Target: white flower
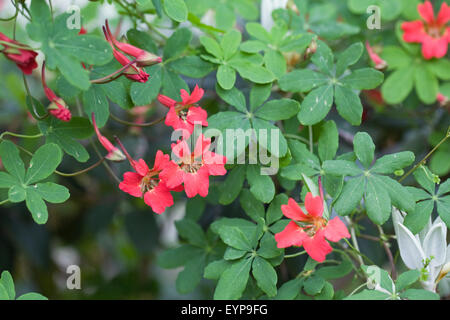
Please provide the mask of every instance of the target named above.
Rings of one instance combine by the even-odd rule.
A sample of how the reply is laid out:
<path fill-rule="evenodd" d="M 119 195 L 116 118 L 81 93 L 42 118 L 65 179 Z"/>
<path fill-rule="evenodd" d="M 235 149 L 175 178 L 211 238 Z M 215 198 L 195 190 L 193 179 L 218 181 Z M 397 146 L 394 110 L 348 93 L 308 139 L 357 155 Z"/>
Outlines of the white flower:
<path fill-rule="evenodd" d="M 261 24 L 266 30 L 270 31 L 274 23 L 273 19 L 272 18 L 272 11 L 273 11 L 280 8 L 285 8 L 287 4 L 288 0 L 262 0 L 261 3 Z"/>
<path fill-rule="evenodd" d="M 421 282 L 424 289 L 435 292 L 437 284 L 449 272 L 450 266 L 450 244 L 448 247 L 446 242 L 447 228 L 445 224 L 439 217 L 432 223 L 431 218 L 422 231 L 415 235 L 403 224 L 405 213 L 393 208 L 393 222 L 401 257 L 405 264 L 410 269 L 415 269 L 426 273 L 426 277 Z M 450 281 L 448 277 L 441 281 Z"/>

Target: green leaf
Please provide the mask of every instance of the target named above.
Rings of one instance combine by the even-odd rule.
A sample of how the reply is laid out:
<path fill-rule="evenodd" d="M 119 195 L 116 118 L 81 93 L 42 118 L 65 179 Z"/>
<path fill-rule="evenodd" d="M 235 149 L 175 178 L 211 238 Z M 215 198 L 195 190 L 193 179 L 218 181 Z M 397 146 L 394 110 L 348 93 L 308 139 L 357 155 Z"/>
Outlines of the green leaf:
<path fill-rule="evenodd" d="M 287 141 L 278 127 L 265 120 L 257 118 L 252 118 L 252 125 L 256 132 L 259 145 L 260 148 L 268 149 L 272 156 L 280 158 L 284 156 L 287 152 Z M 260 162 L 263 164 L 267 164 L 262 162 L 260 157 Z"/>
<path fill-rule="evenodd" d="M 256 64 L 241 60 L 237 60 L 232 62 L 232 66 L 237 70 L 242 77 L 251 81 L 258 84 L 264 84 L 274 82 L 275 78 L 274 74 L 266 68 Z"/>
<path fill-rule="evenodd" d="M 430 104 L 436 101 L 436 98 L 439 91 L 439 84 L 438 80 L 430 70 L 423 65 L 418 65 L 415 69 L 414 78 L 416 91 L 420 100 L 427 104 Z"/>
<path fill-rule="evenodd" d="M 328 77 L 320 73 L 313 71 L 309 69 L 304 69 L 300 70 L 295 70 L 286 74 L 279 79 L 279 84 L 280 88 L 284 91 L 295 92 L 307 92 L 315 88 L 325 85 L 329 81 Z"/>
<path fill-rule="evenodd" d="M 166 68 L 163 68 L 162 71 L 163 71 L 162 76 L 162 94 L 168 96 L 173 99 L 178 100 L 179 100 L 180 94 L 180 90 L 183 89 L 189 92 L 189 89 L 187 85 L 183 79 L 177 74 L 171 71 Z"/>
<path fill-rule="evenodd" d="M 233 300 L 238 299 L 241 297 L 244 290 L 246 288 L 253 259 L 249 258 L 244 258 L 232 264 L 232 266 L 223 272 L 219 280 L 214 293 L 214 300 Z"/>
<path fill-rule="evenodd" d="M 269 98 L 271 94 L 272 84 L 254 84 L 250 91 L 250 97 L 249 95 L 250 105 L 250 110 L 253 111 L 258 107 L 259 107 Z M 243 111 L 244 112 L 247 110 Z"/>
<path fill-rule="evenodd" d="M 0 300 L 10 300 L 9 297 L 8 291 L 7 290 L 1 282 L 0 285 Z"/>
<path fill-rule="evenodd" d="M 186 244 L 179 245 L 180 246 L 163 251 L 158 257 L 157 264 L 161 267 L 167 269 L 171 269 L 183 266 L 189 261 L 200 254 L 205 251 L 203 249 Z"/>
<path fill-rule="evenodd" d="M 196 78 L 201 78 L 205 77 L 214 70 L 214 65 L 210 63 L 205 61 L 197 56 L 185 56 L 168 63 L 166 66 L 176 72 L 189 77 Z M 154 79 L 154 73 L 149 73 L 153 76 L 147 81 L 147 83 Z"/>
<path fill-rule="evenodd" d="M 223 272 L 229 268 L 231 264 L 229 261 L 222 259 L 221 260 L 217 260 L 212 262 L 208 264 L 204 270 L 204 278 L 208 279 L 215 280 L 219 279 Z"/>
<path fill-rule="evenodd" d="M 247 177 L 250 187 L 250 191 L 255 197 L 255 198 L 264 203 L 268 203 L 271 202 L 275 194 L 275 187 L 273 182 L 270 176 L 261 173 L 261 167 L 258 165 L 247 165 Z"/>
<path fill-rule="evenodd" d="M 319 156 L 322 161 L 329 160 L 334 158 L 338 149 L 339 143 L 339 137 L 338 130 L 336 124 L 332 119 L 323 123 L 321 127 L 318 143 L 318 152 Z"/>
<path fill-rule="evenodd" d="M 426 64 L 426 66 L 434 75 L 443 80 L 450 80 L 450 61 L 447 59 L 434 59 L 433 61 Z"/>
<path fill-rule="evenodd" d="M 248 251 L 252 251 L 252 246 L 246 234 L 240 228 L 233 226 L 221 226 L 218 231 L 220 237 L 225 244 L 239 250 Z"/>
<path fill-rule="evenodd" d="M 321 277 L 313 275 L 313 276 L 307 278 L 304 283 L 304 289 L 307 294 L 311 295 L 315 295 L 319 293 L 321 291 L 325 284 L 325 279 Z"/>
<path fill-rule="evenodd" d="M 267 232 L 266 232 L 260 241 L 260 247 L 257 251 L 257 254 L 262 257 L 266 259 L 271 259 L 279 256 L 283 253 L 282 249 L 277 248 L 277 242 L 276 242 L 274 237 L 271 233 Z"/>
<path fill-rule="evenodd" d="M 242 42 L 240 46 L 240 50 L 244 52 L 251 53 L 257 53 L 266 49 L 267 48 L 266 44 L 258 40 L 247 40 L 249 41 Z"/>
<path fill-rule="evenodd" d="M 0 156 L 2 163 L 4 167 L 10 174 L 21 182 L 25 181 L 24 180 L 25 174 L 25 169 L 23 161 L 20 157 L 19 150 L 15 145 L 15 144 L 5 139 L 0 145 Z"/>
<path fill-rule="evenodd" d="M 339 197 L 334 205 L 334 209 L 341 215 L 347 215 L 351 213 L 360 203 L 363 196 L 364 191 L 365 187 L 365 180 L 364 176 L 360 176 L 360 177 L 346 181 Z"/>
<path fill-rule="evenodd" d="M 217 93 L 221 99 L 232 106 L 233 106 L 239 111 L 245 113 L 247 112 L 246 103 L 245 97 L 241 91 L 234 87 L 230 90 L 225 90 L 221 88 L 222 87 L 216 85 L 216 89 Z"/>
<path fill-rule="evenodd" d="M 414 68 L 408 67 L 406 68 L 398 69 L 389 76 L 383 84 L 381 89 L 384 100 L 389 104 L 396 104 L 400 103 L 405 100 L 411 91 L 413 87 L 414 82 Z"/>
<path fill-rule="evenodd" d="M 178 22 L 182 22 L 187 20 L 188 12 L 188 10 L 184 0 L 164 0 L 163 4 L 166 14 L 173 20 Z"/>
<path fill-rule="evenodd" d="M 432 212 L 434 207 L 434 202 L 431 200 L 422 201 L 417 203 L 414 211 L 408 213 L 404 220 L 404 225 L 409 229 L 410 229 L 413 234 L 419 233 L 425 226 L 429 221 Z"/>
<path fill-rule="evenodd" d="M 370 290 L 364 289 L 364 290 L 358 293 L 352 295 L 345 298 L 345 300 L 385 300 L 389 298 L 390 296 L 389 294 L 376 290 Z"/>
<path fill-rule="evenodd" d="M 282 99 L 278 100 L 272 100 L 266 103 L 262 106 L 255 112 L 255 116 L 267 120 L 276 121 L 289 119 L 298 113 L 300 109 L 300 105 L 297 101 L 290 99 Z"/>
<path fill-rule="evenodd" d="M 319 69 L 321 71 L 326 74 L 330 74 L 333 69 L 334 61 L 334 56 L 332 50 L 327 46 L 325 42 L 324 42 L 320 40 L 318 41 L 317 42 L 317 49 L 313 56 L 312 56 L 311 60 Z"/>
<path fill-rule="evenodd" d="M 360 125 L 362 120 L 363 108 L 359 96 L 354 91 L 354 90 L 346 87 L 337 85 L 335 88 L 335 101 L 337 110 L 340 115 L 352 125 Z"/>
<path fill-rule="evenodd" d="M 399 275 L 396 281 L 395 282 L 397 291 L 401 291 L 418 281 L 421 275 L 421 272 L 417 270 L 409 270 Z"/>
<path fill-rule="evenodd" d="M 14 185 L 20 185 L 20 181 L 16 178 L 5 172 L 0 172 L 0 188 L 8 188 L 8 189 Z"/>
<path fill-rule="evenodd" d="M 403 298 L 409 300 L 439 300 L 440 298 L 438 294 L 427 290 L 421 289 L 408 289 L 399 295 Z"/>
<path fill-rule="evenodd" d="M 374 175 L 373 178 L 388 191 L 390 197 L 393 205 L 399 209 L 403 211 L 410 212 L 414 211 L 415 207 L 415 203 L 414 199 L 412 195 L 408 190 L 395 180 L 389 177 L 378 175 Z"/>
<path fill-rule="evenodd" d="M 391 211 L 391 200 L 388 193 L 383 186 L 377 183 L 372 179 L 367 179 L 367 187 L 365 193 L 365 203 L 368 217 L 376 224 L 381 225 L 385 223 L 389 219 Z"/>
<path fill-rule="evenodd" d="M 278 289 L 278 293 L 276 297 L 274 298 L 277 300 L 291 300 L 295 299 L 300 292 L 301 289 L 303 284 L 303 279 L 301 278 L 295 278 L 285 283 Z"/>
<path fill-rule="evenodd" d="M 450 224 L 450 196 L 444 196 L 446 197 L 441 197 L 437 202 L 437 211 L 440 217 L 449 228 Z"/>
<path fill-rule="evenodd" d="M 138 29 L 129 29 L 127 32 L 127 38 L 130 44 L 131 44 L 147 51 L 153 53 L 157 53 L 158 49 L 157 45 L 155 43 L 149 33 L 137 30 Z"/>
<path fill-rule="evenodd" d="M 149 104 L 157 97 L 161 87 L 162 73 L 161 67 L 157 65 L 147 68 L 152 71 L 150 71 L 151 76 L 146 83 L 134 82 L 131 84 L 130 93 L 131 98 L 134 104 L 140 106 Z"/>
<path fill-rule="evenodd" d="M 258 287 L 266 293 L 269 297 L 274 297 L 277 293 L 277 289 L 276 285 L 278 280 L 276 271 L 274 269 L 271 264 L 264 259 L 257 256 L 253 261 L 252 270 L 253 277 L 256 279 Z"/>
<path fill-rule="evenodd" d="M 187 49 L 192 38 L 192 33 L 189 29 L 185 28 L 178 28 L 170 37 L 167 41 L 164 47 L 163 60 L 167 60 L 178 56 L 182 53 Z M 183 2 L 183 0 L 178 0 Z"/>
<path fill-rule="evenodd" d="M 203 45 L 207 52 L 214 56 L 215 57 L 221 59 L 225 56 L 222 49 L 217 41 L 209 37 L 205 36 L 201 36 L 200 39 L 201 44 Z"/>
<path fill-rule="evenodd" d="M 206 255 L 202 254 L 188 261 L 185 266 L 184 270 L 179 273 L 176 282 L 176 288 L 179 293 L 184 294 L 192 292 L 195 288 L 200 282 L 202 278 L 204 270 L 205 262 L 205 256 Z"/>
<path fill-rule="evenodd" d="M 1 275 L 0 282 L 1 286 L 2 284 L 8 295 L 9 299 L 10 300 L 14 300 L 16 295 L 14 282 L 12 277 L 10 273 L 7 271 L 3 271 Z M 2 295 L 0 292 L 0 296 Z"/>
<path fill-rule="evenodd" d="M 303 101 L 300 111 L 298 114 L 298 120 L 304 125 L 313 125 L 319 122 L 324 119 L 330 110 L 333 103 L 333 85 L 326 85 L 315 89 L 308 94 Z"/>
<path fill-rule="evenodd" d="M 97 126 L 101 128 L 105 125 L 109 117 L 109 103 L 105 94 L 102 88 L 102 85 L 94 84 L 87 91 L 83 92 L 83 106 L 85 111 L 87 115 L 91 118 L 92 111 L 94 113 Z"/>
<path fill-rule="evenodd" d="M 368 90 L 373 89 L 382 83 L 385 75 L 381 72 L 371 68 L 364 68 L 360 69 L 354 71 L 349 75 L 340 80 L 344 84 L 354 89 L 363 90 Z"/>
<path fill-rule="evenodd" d="M 224 59 L 227 60 L 233 55 L 237 52 L 238 49 L 242 39 L 242 34 L 238 31 L 233 29 L 224 34 L 221 40 L 220 45 L 222 48 L 224 55 Z"/>
<path fill-rule="evenodd" d="M 20 185 L 14 185 L 9 189 L 8 194 L 8 199 L 13 203 L 18 203 L 24 201 L 26 196 L 26 192 L 24 188 Z"/>
<path fill-rule="evenodd" d="M 233 202 L 237 197 L 241 191 L 243 184 L 245 180 L 245 173 L 246 167 L 242 165 L 238 165 L 229 172 L 225 180 L 221 186 L 221 190 L 219 199 L 219 203 L 223 205 L 227 205 Z"/>
<path fill-rule="evenodd" d="M 433 173 L 426 167 L 421 165 L 418 169 L 413 172 L 413 174 L 416 180 L 420 185 L 421 186 L 431 194 L 434 194 L 436 190 L 435 189 L 435 184 L 432 178 Z"/>
<path fill-rule="evenodd" d="M 44 183 L 39 183 L 34 186 L 35 189 L 40 196 L 46 201 L 52 203 L 62 203 L 66 201 L 70 196 L 69 190 L 65 187 L 61 185 L 56 184 L 52 182 L 46 182 Z"/>
<path fill-rule="evenodd" d="M 218 83 L 222 88 L 226 90 L 230 90 L 234 86 L 236 79 L 236 72 L 234 69 L 227 65 L 220 65 L 218 68 L 217 75 L 217 79 Z"/>
<path fill-rule="evenodd" d="M 393 173 L 397 170 L 402 169 L 410 165 L 414 162 L 415 157 L 413 153 L 408 151 L 401 152 L 387 155 L 386 155 L 378 159 L 375 163 L 371 170 L 373 172 L 383 174 L 389 174 Z"/>
<path fill-rule="evenodd" d="M 264 62 L 267 69 L 273 73 L 276 77 L 277 78 L 279 78 L 285 74 L 287 70 L 287 67 L 286 60 L 281 52 L 274 50 L 270 49 L 268 50 L 267 50 L 264 56 Z"/>
<path fill-rule="evenodd" d="M 17 298 L 17 300 L 48 300 L 48 298 L 38 293 L 31 292 L 22 295 Z"/>
<path fill-rule="evenodd" d="M 44 179 L 51 175 L 59 165 L 62 159 L 62 153 L 60 148 L 56 144 L 50 143 L 42 146 L 36 151 L 31 160 L 26 174 L 25 181 L 26 184 L 31 184 Z"/>
<path fill-rule="evenodd" d="M 354 147 L 354 151 L 357 157 L 361 162 L 367 169 L 373 161 L 374 157 L 375 146 L 370 135 L 365 132 L 358 132 L 355 136 L 353 142 Z"/>
<path fill-rule="evenodd" d="M 254 22 L 250 22 L 246 24 L 246 29 L 249 34 L 255 38 L 265 43 L 270 43 L 271 41 L 271 36 L 261 24 Z"/>
<path fill-rule="evenodd" d="M 266 213 L 266 221 L 267 225 L 270 225 L 276 221 L 278 221 L 283 215 L 283 214 L 281 210 L 281 205 L 286 205 L 288 202 L 288 196 L 284 194 L 277 194 L 274 199 L 269 206 Z"/>
<path fill-rule="evenodd" d="M 240 203 L 242 207 L 248 216 L 257 222 L 262 218 L 264 218 L 265 211 L 264 206 L 256 197 L 253 192 L 252 192 L 247 189 L 243 189 L 241 193 L 240 199 Z M 254 170 L 249 168 L 255 166 L 257 171 L 258 170 L 257 166 L 253 165 L 249 165 L 247 170 L 247 178 L 248 178 L 250 170 L 250 175 L 255 174 L 251 171 Z M 269 193 L 271 193 L 273 199 L 274 187 L 272 186 L 273 191 Z M 265 192 L 260 190 L 256 189 L 256 191 L 261 192 Z M 258 174 L 259 172 L 254 173 Z"/>
<path fill-rule="evenodd" d="M 34 220 L 37 224 L 44 224 L 47 222 L 48 218 L 48 213 L 46 205 L 44 201 L 37 191 L 36 191 L 31 188 L 27 188 L 26 195 L 26 205 L 28 209 L 31 213 Z"/>
<path fill-rule="evenodd" d="M 333 266 L 329 266 L 323 267 L 318 270 L 316 270 L 315 274 L 327 280 L 337 279 L 341 278 L 345 276 L 353 270 L 353 265 L 351 261 L 343 255 L 343 259 L 341 263 L 339 265 Z"/>
<path fill-rule="evenodd" d="M 242 258 L 247 252 L 248 251 L 238 250 L 231 247 L 228 247 L 225 252 L 223 258 L 226 260 L 236 260 Z"/>
<path fill-rule="evenodd" d="M 204 247 L 207 242 L 205 235 L 202 229 L 199 224 L 190 219 L 185 219 L 174 222 L 180 236 L 186 239 L 190 243 L 195 246 Z"/>
<path fill-rule="evenodd" d="M 383 59 L 387 62 L 389 70 L 394 69 L 398 69 L 407 68 L 411 63 L 411 58 L 402 48 L 395 46 L 387 46 L 383 48 L 383 51 L 381 55 L 382 59 Z"/>
<path fill-rule="evenodd" d="M 344 160 L 328 160 L 323 163 L 323 170 L 328 174 L 338 176 L 356 176 L 362 174 L 363 172 L 355 163 L 350 161 Z"/>
<path fill-rule="evenodd" d="M 352 65 L 356 63 L 360 58 L 363 52 L 364 48 L 362 44 L 363 43 L 357 42 L 348 47 L 347 49 L 340 54 L 337 60 L 336 67 L 336 75 L 338 76 L 342 75 L 347 68 Z"/>

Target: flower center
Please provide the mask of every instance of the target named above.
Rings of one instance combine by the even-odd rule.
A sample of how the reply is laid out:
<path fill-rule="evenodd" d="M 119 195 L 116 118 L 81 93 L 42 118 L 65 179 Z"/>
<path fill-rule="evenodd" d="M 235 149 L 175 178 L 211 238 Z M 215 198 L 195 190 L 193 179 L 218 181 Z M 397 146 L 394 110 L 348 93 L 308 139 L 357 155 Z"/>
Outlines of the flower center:
<path fill-rule="evenodd" d="M 150 171 L 147 175 L 143 177 L 140 184 L 140 188 L 142 193 L 143 194 L 154 189 L 158 184 L 159 183 L 159 179 L 157 178 L 151 178 L 157 174 L 157 172 Z"/>
<path fill-rule="evenodd" d="M 438 38 L 442 37 L 443 35 L 442 29 L 438 26 L 434 25 L 429 25 L 428 28 L 427 33 L 432 37 L 437 39 Z"/>
<path fill-rule="evenodd" d="M 186 110 L 182 110 L 178 112 L 178 114 L 181 120 L 186 121 L 187 119 L 187 112 Z"/>
<path fill-rule="evenodd" d="M 202 163 L 196 162 L 194 162 L 190 164 L 182 164 L 181 167 L 182 170 L 187 173 L 195 173 L 202 167 Z"/>
<path fill-rule="evenodd" d="M 324 218 L 320 217 L 313 217 L 308 221 L 306 221 L 307 225 L 303 227 L 304 231 L 308 234 L 309 237 L 313 237 L 317 232 L 325 226 L 327 222 Z"/>

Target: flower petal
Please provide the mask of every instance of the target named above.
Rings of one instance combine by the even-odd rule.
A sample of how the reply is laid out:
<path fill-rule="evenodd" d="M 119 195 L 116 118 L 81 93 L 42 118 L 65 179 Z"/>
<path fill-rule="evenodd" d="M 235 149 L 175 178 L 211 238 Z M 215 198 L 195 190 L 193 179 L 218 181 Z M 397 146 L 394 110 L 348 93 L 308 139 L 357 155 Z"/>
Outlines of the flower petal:
<path fill-rule="evenodd" d="M 286 248 L 292 246 L 301 246 L 303 242 L 308 236 L 303 230 L 300 226 L 298 226 L 295 222 L 291 221 L 285 228 L 284 230 L 276 234 L 275 235 L 275 239 L 277 243 L 277 248 Z"/>
<path fill-rule="evenodd" d="M 339 217 L 335 217 L 329 221 L 324 229 L 324 234 L 325 236 L 329 241 L 336 242 L 340 241 L 343 238 L 350 238 L 350 235 L 346 226 L 340 219 Z"/>
<path fill-rule="evenodd" d="M 308 237 L 303 241 L 303 245 L 310 257 L 318 262 L 322 262 L 326 259 L 326 255 L 332 251 L 332 248 L 329 243 L 325 240 L 324 233 L 321 229 L 312 237 Z"/>
<path fill-rule="evenodd" d="M 311 192 L 306 193 L 305 202 L 305 208 L 309 215 L 316 217 L 321 217 L 323 212 L 323 199 L 319 196 L 314 197 Z"/>
<path fill-rule="evenodd" d="M 440 10 L 438 14 L 437 20 L 437 24 L 440 26 L 444 26 L 449 20 L 450 22 L 450 7 L 447 3 L 443 2 L 441 6 Z"/>
<path fill-rule="evenodd" d="M 430 1 L 426 1 L 426 2 L 422 4 L 418 4 L 417 9 L 420 15 L 428 24 L 432 24 L 434 21 L 434 14 L 433 7 Z"/>
<path fill-rule="evenodd" d="M 406 42 L 412 42 L 419 43 L 423 41 L 424 41 L 424 37 L 427 35 L 425 31 L 423 22 L 419 20 L 415 21 L 402 23 L 401 27 L 404 32 L 403 36 L 403 40 Z"/>
<path fill-rule="evenodd" d="M 281 209 L 285 217 L 286 217 L 293 220 L 300 221 L 306 221 L 310 219 L 304 214 L 302 210 L 298 204 L 293 198 L 289 198 L 288 203 L 287 205 L 281 205 Z"/>
<path fill-rule="evenodd" d="M 164 184 L 160 182 L 156 187 L 149 191 L 144 194 L 144 200 L 146 204 L 150 206 L 155 213 L 160 214 L 164 212 L 166 208 L 172 206 L 174 203 L 173 198 L 169 190 Z"/>
<path fill-rule="evenodd" d="M 141 197 L 142 195 L 140 184 L 142 180 L 142 176 L 137 173 L 133 172 L 125 172 L 123 176 L 124 180 L 119 184 L 119 189 L 135 197 Z"/>

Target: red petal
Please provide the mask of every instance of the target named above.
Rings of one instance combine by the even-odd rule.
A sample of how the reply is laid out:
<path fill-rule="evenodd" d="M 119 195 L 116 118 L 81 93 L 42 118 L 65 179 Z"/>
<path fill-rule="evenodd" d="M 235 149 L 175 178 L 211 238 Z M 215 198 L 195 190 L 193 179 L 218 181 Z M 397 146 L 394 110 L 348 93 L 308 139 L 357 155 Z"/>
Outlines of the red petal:
<path fill-rule="evenodd" d="M 406 42 L 419 42 L 419 43 L 423 41 L 425 36 L 427 35 L 425 31 L 423 22 L 418 20 L 419 21 L 406 22 L 402 23 L 401 27 L 404 32 L 403 36 L 403 40 Z"/>
<path fill-rule="evenodd" d="M 450 22 L 450 6 L 446 4 L 448 3 L 443 2 L 441 6 L 440 10 L 438 14 L 437 20 L 437 24 L 440 26 L 444 26 L 449 20 Z"/>
<path fill-rule="evenodd" d="M 337 242 L 341 240 L 343 238 L 350 238 L 350 235 L 346 226 L 339 218 L 340 217 L 336 217 L 329 221 L 324 229 L 324 234 L 327 239 L 333 242 Z"/>
<path fill-rule="evenodd" d="M 276 234 L 275 235 L 275 239 L 277 243 L 277 248 L 286 248 L 292 246 L 301 246 L 304 240 L 308 238 L 308 235 L 304 232 L 302 228 L 298 226 L 295 222 L 291 221 L 285 228 L 284 230 Z"/>
<path fill-rule="evenodd" d="M 204 126 L 208 126 L 207 117 L 207 113 L 203 108 L 199 107 L 190 107 L 188 111 L 186 119 L 187 119 L 187 121 L 194 125 L 198 124 Z"/>
<path fill-rule="evenodd" d="M 171 161 L 170 161 L 168 165 L 160 172 L 159 176 L 162 181 L 166 184 L 168 188 L 173 188 L 177 187 L 183 183 L 183 171 L 175 162 Z"/>
<path fill-rule="evenodd" d="M 285 216 L 290 219 L 298 221 L 306 221 L 310 219 L 304 214 L 302 210 L 298 204 L 293 198 L 289 198 L 288 203 L 287 205 L 281 205 L 281 209 L 284 215 Z"/>
<path fill-rule="evenodd" d="M 169 107 L 174 107 L 176 105 L 176 101 L 172 99 L 167 96 L 160 94 L 158 96 L 158 101 L 165 106 L 171 108 Z"/>
<path fill-rule="evenodd" d="M 170 162 L 170 158 L 169 155 L 165 155 L 161 150 L 158 150 L 156 154 L 155 159 L 153 170 L 156 171 L 160 171 L 164 169 Z"/>
<path fill-rule="evenodd" d="M 303 245 L 305 249 L 311 258 L 319 262 L 323 262 L 325 259 L 327 254 L 331 252 L 332 248 L 325 239 L 323 230 L 319 230 L 313 237 L 308 237 L 303 241 Z"/>
<path fill-rule="evenodd" d="M 426 1 L 426 2 L 422 4 L 418 4 L 417 9 L 420 15 L 428 24 L 432 24 L 434 21 L 434 14 L 433 7 L 430 1 Z"/>
<path fill-rule="evenodd" d="M 202 197 L 206 197 L 208 195 L 209 183 L 209 173 L 206 168 L 202 167 L 195 173 L 184 173 L 183 179 L 184 183 L 185 191 L 188 198 L 192 198 L 198 194 Z"/>
<path fill-rule="evenodd" d="M 425 38 L 424 42 L 422 44 L 422 53 L 426 60 L 427 59 L 438 58 L 438 59 L 443 57 L 446 55 L 448 47 L 448 42 L 446 38 L 442 37 L 437 39 L 427 35 Z"/>
<path fill-rule="evenodd" d="M 149 171 L 149 169 L 147 165 L 143 159 L 139 159 L 138 161 L 134 161 L 134 166 L 133 166 L 137 173 L 141 175 L 141 176 L 145 176 Z"/>
<path fill-rule="evenodd" d="M 137 197 L 141 197 L 142 195 L 140 185 L 142 178 L 143 177 L 134 172 L 125 172 L 123 178 L 124 176 L 124 180 L 119 184 L 119 189 L 133 196 Z"/>
<path fill-rule="evenodd" d="M 160 214 L 164 212 L 166 208 L 172 206 L 174 203 L 173 198 L 169 190 L 163 183 L 159 183 L 157 186 L 150 191 L 147 191 L 144 195 L 144 202 L 152 208 L 155 213 Z"/>
<path fill-rule="evenodd" d="M 323 201 L 321 197 L 319 196 L 313 197 L 312 193 L 308 192 L 306 195 L 305 200 L 305 208 L 309 215 L 316 217 L 321 217 L 323 212 Z"/>

